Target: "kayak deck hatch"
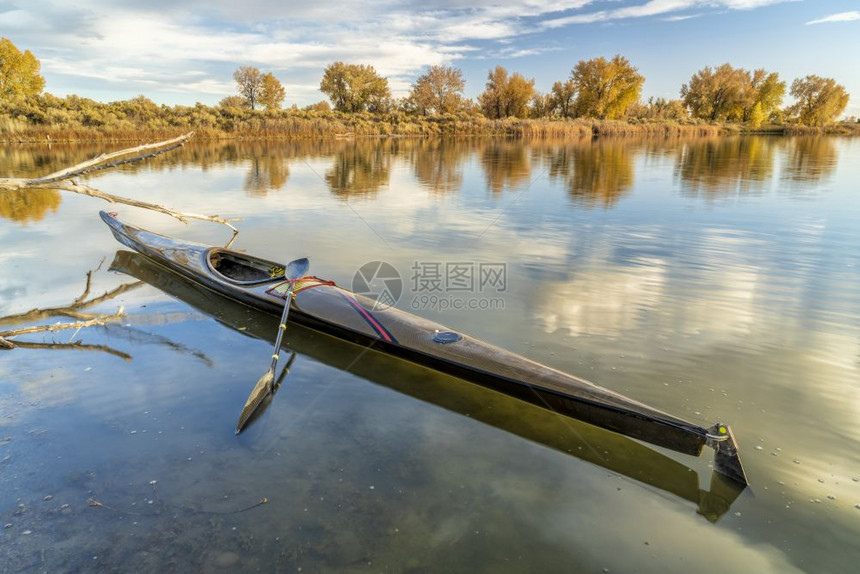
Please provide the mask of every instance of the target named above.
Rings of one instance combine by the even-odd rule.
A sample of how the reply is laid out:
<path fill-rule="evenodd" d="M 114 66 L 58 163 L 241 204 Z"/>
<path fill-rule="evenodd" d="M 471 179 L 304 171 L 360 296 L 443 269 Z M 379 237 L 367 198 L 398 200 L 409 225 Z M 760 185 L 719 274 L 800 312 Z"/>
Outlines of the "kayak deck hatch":
<path fill-rule="evenodd" d="M 275 263 L 229 251 L 217 249 L 211 249 L 208 258 L 209 267 L 213 272 L 230 281 L 239 284 L 255 284 L 273 280 L 283 276 L 285 268 Z"/>

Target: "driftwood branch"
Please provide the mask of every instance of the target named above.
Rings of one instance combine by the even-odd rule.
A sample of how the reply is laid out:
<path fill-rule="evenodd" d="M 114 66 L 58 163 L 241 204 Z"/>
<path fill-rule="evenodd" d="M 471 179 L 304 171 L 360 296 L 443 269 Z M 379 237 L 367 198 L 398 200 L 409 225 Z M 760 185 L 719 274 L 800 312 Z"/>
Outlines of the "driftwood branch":
<path fill-rule="evenodd" d="M 188 219 L 202 220 L 222 224 L 233 230 L 235 236 L 239 231 L 229 222 L 237 220 L 221 218 L 217 215 L 205 215 L 193 213 L 185 213 L 159 205 L 105 193 L 87 185 L 75 182 L 73 178 L 125 164 L 144 160 L 167 152 L 181 146 L 192 137 L 193 131 L 181 136 L 165 141 L 128 148 L 107 154 L 102 154 L 92 159 L 42 177 L 29 179 L 23 178 L 0 178 L 0 191 L 6 191 L 26 189 L 54 189 L 68 191 L 102 199 L 111 203 L 117 203 L 150 210 L 165 214 L 184 222 Z"/>
<path fill-rule="evenodd" d="M 92 159 L 42 177 L 30 180 L 35 186 L 64 180 L 96 171 L 113 167 L 123 164 L 150 158 L 168 152 L 181 146 L 193 136 L 193 131 L 173 139 L 139 146 L 132 148 L 127 148 L 106 154 L 102 154 Z M 109 161 L 136 153 L 137 155 L 133 157 L 110 163 Z"/>
<path fill-rule="evenodd" d="M 47 186 L 45 185 L 33 186 L 29 189 L 47 188 L 63 190 L 105 200 L 110 203 L 121 204 L 151 210 L 171 216 L 186 224 L 188 219 L 202 220 L 222 224 L 233 230 L 234 236 L 238 233 L 238 229 L 229 222 L 239 220 L 222 218 L 217 215 L 210 215 L 182 212 L 163 206 L 106 193 L 89 186 L 78 183 L 73 180 L 69 180 Z"/>

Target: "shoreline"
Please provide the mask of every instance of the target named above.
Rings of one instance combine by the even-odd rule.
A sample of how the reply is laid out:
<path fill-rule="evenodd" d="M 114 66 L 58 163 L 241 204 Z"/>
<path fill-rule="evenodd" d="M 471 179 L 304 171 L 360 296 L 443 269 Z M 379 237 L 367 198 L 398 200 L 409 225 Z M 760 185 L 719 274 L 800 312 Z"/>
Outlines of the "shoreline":
<path fill-rule="evenodd" d="M 768 125 L 753 129 L 740 124 L 661 121 L 632 121 L 508 119 L 494 120 L 471 116 L 420 117 L 397 114 L 376 115 L 368 114 L 315 114 L 283 112 L 279 114 L 257 114 L 214 125 L 208 122 L 198 125 L 193 122 L 183 122 L 179 125 L 153 127 L 145 125 L 106 125 L 102 126 L 30 124 L 9 118 L 0 118 L 0 144 L 37 143 L 132 142 L 159 140 L 194 131 L 196 140 L 271 140 L 458 137 L 496 137 L 530 139 L 577 139 L 609 137 L 710 137 L 746 135 L 795 136 L 808 135 L 860 136 L 860 124 L 843 122 L 824 127 L 813 127 L 793 125 Z"/>

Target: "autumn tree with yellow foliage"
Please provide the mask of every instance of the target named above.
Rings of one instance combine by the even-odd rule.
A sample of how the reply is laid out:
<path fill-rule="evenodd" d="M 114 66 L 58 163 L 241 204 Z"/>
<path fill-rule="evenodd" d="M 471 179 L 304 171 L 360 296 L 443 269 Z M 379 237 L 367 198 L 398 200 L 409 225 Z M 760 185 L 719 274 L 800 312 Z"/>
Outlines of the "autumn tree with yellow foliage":
<path fill-rule="evenodd" d="M 710 121 L 731 121 L 751 124 L 755 128 L 778 110 L 782 104 L 786 86 L 785 82 L 780 81 L 777 73 L 769 73 L 763 69 L 758 69 L 752 72 L 741 68 L 734 68 L 726 62 L 716 68 L 706 67 L 693 74 L 689 82 L 681 87 L 681 95 L 692 116 Z"/>
<path fill-rule="evenodd" d="M 849 100 L 849 94 L 842 85 L 837 84 L 833 78 L 825 78 L 814 75 L 809 75 L 801 79 L 796 79 L 791 85 L 791 95 L 797 99 L 796 103 L 789 109 L 789 113 L 795 116 L 802 125 L 823 126 L 835 120 L 844 110 Z"/>
<path fill-rule="evenodd" d="M 442 66 L 430 66 L 428 71 L 420 76 L 413 85 L 409 98 L 419 113 L 440 115 L 458 111 L 462 104 L 462 93 L 465 86 L 462 71 L 457 68 Z"/>
<path fill-rule="evenodd" d="M 374 67 L 369 65 L 349 64 L 339 61 L 331 64 L 325 68 L 323 78 L 320 85 L 320 91 L 328 96 L 334 105 L 335 110 L 345 112 L 360 112 L 364 111 L 379 112 L 386 111 L 390 104 L 391 95 L 387 78 L 379 76 Z"/>
<path fill-rule="evenodd" d="M 0 100 L 10 100 L 20 98 L 29 98 L 41 94 L 45 84 L 45 80 L 40 74 L 40 61 L 28 50 L 22 52 L 8 39 L 4 37 L 0 39 Z"/>
<path fill-rule="evenodd" d="M 261 72 L 258 68 L 250 66 L 243 66 L 236 69 L 233 76 L 237 86 L 237 90 L 240 96 L 244 98 L 251 110 L 255 110 L 261 96 L 263 77 Z"/>
<path fill-rule="evenodd" d="M 644 78 L 624 56 L 616 55 L 610 61 L 602 57 L 586 60 L 582 60 L 573 68 L 570 78 L 577 92 L 574 108 L 577 117 L 590 117 L 609 120 L 623 118 L 630 107 L 639 100 Z"/>
<path fill-rule="evenodd" d="M 489 72 L 485 91 L 479 95 L 478 102 L 484 115 L 490 119 L 501 119 L 509 117 L 517 117 L 522 118 L 527 117 L 529 103 L 534 93 L 535 79 L 528 80 L 518 72 L 509 76 L 507 69 L 502 66 L 497 66 Z"/>
<path fill-rule="evenodd" d="M 271 73 L 267 73 L 262 76 L 261 84 L 260 103 L 268 110 L 275 110 L 280 109 L 286 94 L 283 86 L 279 80 Z"/>

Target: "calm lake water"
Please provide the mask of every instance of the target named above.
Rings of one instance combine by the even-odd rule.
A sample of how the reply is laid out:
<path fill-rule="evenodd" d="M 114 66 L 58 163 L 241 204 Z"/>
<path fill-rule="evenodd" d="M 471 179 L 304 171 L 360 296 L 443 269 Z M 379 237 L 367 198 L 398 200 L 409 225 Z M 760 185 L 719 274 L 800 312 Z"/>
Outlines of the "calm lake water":
<path fill-rule="evenodd" d="M 70 319 L 16 314 L 92 300 L 81 312 L 127 313 L 120 324 L 88 329 L 17 337 L 17 341 L 58 344 L 0 352 L 0 527 L 0 572 L 34 571 L 499 572 L 856 572 L 860 552 L 860 140 L 741 137 L 691 140 L 629 139 L 577 142 L 462 140 L 307 141 L 298 143 L 196 142 L 146 163 L 93 175 L 88 182 L 103 191 L 192 211 L 242 218 L 234 248 L 282 262 L 307 254 L 312 273 L 349 287 L 365 262 L 388 261 L 403 279 L 397 305 L 705 426 L 722 419 L 733 426 L 752 487 L 739 492 L 711 475 L 709 451 L 698 459 L 654 448 L 293 325 L 286 346 L 298 353 L 290 373 L 266 414 L 238 438 L 232 432 L 242 405 L 268 362 L 277 322 L 177 281 L 122 250 L 96 214 L 107 207 L 131 223 L 168 235 L 220 245 L 231 238 L 227 228 L 199 221 L 186 225 L 161 215 L 57 191 L 0 194 L 0 331 Z M 43 174 L 111 149 L 106 146 L 0 146 L 0 176 Z M 504 283 L 482 281 L 481 269 L 502 271 Z"/>

